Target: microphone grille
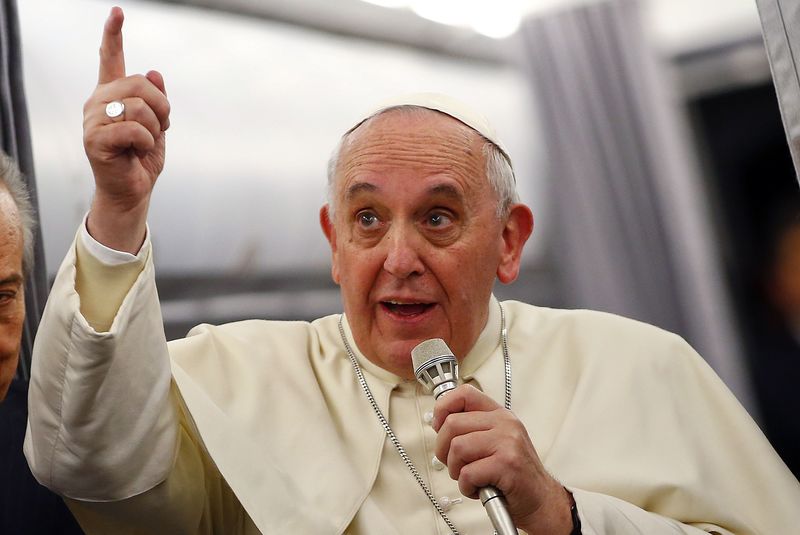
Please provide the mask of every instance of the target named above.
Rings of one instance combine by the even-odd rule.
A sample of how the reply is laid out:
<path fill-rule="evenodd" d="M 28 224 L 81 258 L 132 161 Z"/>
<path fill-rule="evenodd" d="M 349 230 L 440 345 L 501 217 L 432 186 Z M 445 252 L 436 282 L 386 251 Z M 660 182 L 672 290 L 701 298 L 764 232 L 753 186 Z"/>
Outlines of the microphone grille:
<path fill-rule="evenodd" d="M 412 360 L 416 376 L 425 368 L 427 363 L 434 359 L 445 358 L 449 357 L 455 360 L 452 352 L 445 342 L 440 338 L 426 340 L 411 350 Z"/>

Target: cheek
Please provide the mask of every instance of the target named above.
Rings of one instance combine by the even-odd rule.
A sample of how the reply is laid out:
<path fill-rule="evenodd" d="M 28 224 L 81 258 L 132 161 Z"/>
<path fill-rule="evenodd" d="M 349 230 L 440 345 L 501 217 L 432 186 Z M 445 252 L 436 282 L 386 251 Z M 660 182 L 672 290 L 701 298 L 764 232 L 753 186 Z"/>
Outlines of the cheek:
<path fill-rule="evenodd" d="M 0 351 L 4 354 L 17 352 L 20 346 L 25 314 L 24 298 L 20 295 L 20 300 L 12 306 L 10 310 L 4 310 L 0 315 Z"/>
<path fill-rule="evenodd" d="M 353 250 L 350 246 L 340 247 L 338 258 L 334 270 L 337 276 L 345 308 L 350 313 L 354 313 L 353 307 L 362 306 L 368 299 L 371 290 L 375 282 L 381 266 L 374 256 L 363 250 Z"/>
<path fill-rule="evenodd" d="M 7 358 L 14 357 L 18 353 L 21 341 L 22 329 L 22 321 L 18 321 L 16 320 L 9 322 L 4 320 L 0 325 L 0 358 Z"/>

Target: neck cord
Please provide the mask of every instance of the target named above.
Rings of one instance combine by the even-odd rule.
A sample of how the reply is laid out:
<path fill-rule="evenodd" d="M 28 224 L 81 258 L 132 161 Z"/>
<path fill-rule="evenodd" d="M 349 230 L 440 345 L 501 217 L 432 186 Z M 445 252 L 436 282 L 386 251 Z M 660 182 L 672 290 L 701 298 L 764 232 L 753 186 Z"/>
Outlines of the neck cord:
<path fill-rule="evenodd" d="M 338 322 L 338 328 L 347 354 L 359 383 L 388 438 L 393 445 L 408 469 L 453 535 L 459 535 L 458 531 L 430 490 L 397 437 L 391 428 L 387 419 L 380 409 L 371 391 L 345 334 L 343 326 L 343 315 L 341 315 Z M 505 388 L 504 405 L 507 410 L 511 410 L 511 368 L 508 348 L 507 333 L 504 309 L 498 301 L 501 318 L 500 340 L 504 362 L 504 384 Z"/>

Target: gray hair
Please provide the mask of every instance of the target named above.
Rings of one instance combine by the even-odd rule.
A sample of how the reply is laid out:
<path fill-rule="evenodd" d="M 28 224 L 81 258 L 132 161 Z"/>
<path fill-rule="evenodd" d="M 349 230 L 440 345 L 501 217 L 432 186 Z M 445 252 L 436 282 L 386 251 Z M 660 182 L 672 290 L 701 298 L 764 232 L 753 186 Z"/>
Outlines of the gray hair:
<path fill-rule="evenodd" d="M 510 158 L 498 145 L 488 139 L 479 132 L 470 128 L 484 140 L 483 152 L 486 163 L 485 173 L 488 180 L 498 197 L 498 204 L 496 212 L 498 218 L 503 219 L 507 216 L 512 205 L 519 202 L 519 196 L 516 190 L 516 181 Z M 332 221 L 335 210 L 335 184 L 336 174 L 342 150 L 351 134 L 361 126 L 372 119 L 390 111 L 399 111 L 406 114 L 417 114 L 421 112 L 444 113 L 421 106 L 411 105 L 400 105 L 383 109 L 368 117 L 354 126 L 343 135 L 335 147 L 328 162 L 327 171 L 327 198 L 329 206 L 329 217 Z"/>
<path fill-rule="evenodd" d="M 0 187 L 4 187 L 8 191 L 18 210 L 20 219 L 23 241 L 23 271 L 26 277 L 32 268 L 34 261 L 34 236 L 37 222 L 36 216 L 27 186 L 19 169 L 14 160 L 0 149 Z"/>

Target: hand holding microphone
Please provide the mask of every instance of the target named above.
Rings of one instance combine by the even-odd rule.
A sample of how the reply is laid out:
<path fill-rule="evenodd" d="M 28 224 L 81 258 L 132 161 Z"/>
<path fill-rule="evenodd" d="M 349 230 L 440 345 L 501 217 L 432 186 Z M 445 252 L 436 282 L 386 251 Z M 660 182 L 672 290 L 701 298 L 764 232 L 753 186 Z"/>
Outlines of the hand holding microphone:
<path fill-rule="evenodd" d="M 443 340 L 438 338 L 424 341 L 412 350 L 412 359 L 417 379 L 431 392 L 437 401 L 442 395 L 455 389 L 458 385 L 458 363 L 449 348 Z M 486 486 L 479 490 L 480 499 L 498 535 L 514 535 L 518 533 L 508 512 L 502 493 L 492 486 Z"/>
<path fill-rule="evenodd" d="M 458 481 L 460 493 L 471 498 L 480 498 L 498 534 L 503 535 L 517 534 L 517 526 L 530 534 L 567 534 L 571 533 L 570 498 L 563 486 L 545 470 L 523 424 L 510 412 L 486 395 L 470 385 L 458 386 L 458 363 L 447 346 L 440 338 L 423 342 L 411 351 L 417 379 L 431 391 L 436 399 L 433 426 L 437 433 L 436 456 L 447 465 L 450 476 Z M 505 495 L 498 489 L 505 489 Z"/>

